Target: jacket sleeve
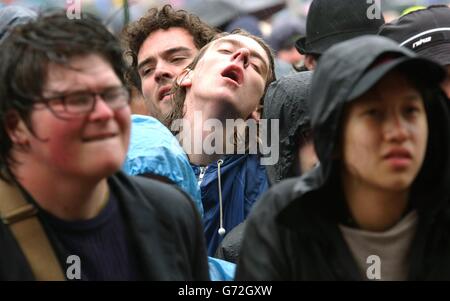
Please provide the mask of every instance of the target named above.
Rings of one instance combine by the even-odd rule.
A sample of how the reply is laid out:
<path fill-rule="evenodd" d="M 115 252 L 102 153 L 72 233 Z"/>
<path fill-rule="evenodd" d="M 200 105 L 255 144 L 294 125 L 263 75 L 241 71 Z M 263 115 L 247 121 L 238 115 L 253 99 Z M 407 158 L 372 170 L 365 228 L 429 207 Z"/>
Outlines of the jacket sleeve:
<path fill-rule="evenodd" d="M 288 279 L 289 267 L 288 257 L 285 251 L 281 239 L 281 234 L 284 230 L 276 222 L 276 201 L 277 197 L 274 192 L 270 191 L 263 196 L 249 217 L 247 223 L 244 233 L 243 243 L 240 252 L 236 275 L 236 280 L 252 281 L 256 280 L 267 281 Z"/>

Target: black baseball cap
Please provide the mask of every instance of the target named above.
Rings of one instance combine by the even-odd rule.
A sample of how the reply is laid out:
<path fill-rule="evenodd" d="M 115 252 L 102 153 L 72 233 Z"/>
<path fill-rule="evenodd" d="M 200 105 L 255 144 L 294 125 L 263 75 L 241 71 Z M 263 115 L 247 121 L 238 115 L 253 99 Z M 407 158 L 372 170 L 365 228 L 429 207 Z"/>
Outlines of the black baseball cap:
<path fill-rule="evenodd" d="M 387 23 L 380 28 L 379 35 L 390 38 L 399 43 L 400 45 L 410 49 L 419 55 L 435 61 L 443 65 L 450 65 L 450 7 L 443 5 L 432 5 L 425 9 L 414 11 L 403 16 L 391 23 Z"/>

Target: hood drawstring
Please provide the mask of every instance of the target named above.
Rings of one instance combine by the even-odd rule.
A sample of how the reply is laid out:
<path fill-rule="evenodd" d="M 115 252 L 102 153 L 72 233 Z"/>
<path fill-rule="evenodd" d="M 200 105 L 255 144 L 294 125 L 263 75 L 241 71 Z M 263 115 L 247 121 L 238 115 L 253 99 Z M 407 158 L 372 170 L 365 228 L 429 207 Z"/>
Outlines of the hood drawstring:
<path fill-rule="evenodd" d="M 222 199 L 221 180 L 221 165 L 223 164 L 223 160 L 221 159 L 217 161 L 218 182 L 219 199 L 220 217 L 220 227 L 218 231 L 218 234 L 222 236 L 227 232 L 223 226 L 223 212 Z"/>

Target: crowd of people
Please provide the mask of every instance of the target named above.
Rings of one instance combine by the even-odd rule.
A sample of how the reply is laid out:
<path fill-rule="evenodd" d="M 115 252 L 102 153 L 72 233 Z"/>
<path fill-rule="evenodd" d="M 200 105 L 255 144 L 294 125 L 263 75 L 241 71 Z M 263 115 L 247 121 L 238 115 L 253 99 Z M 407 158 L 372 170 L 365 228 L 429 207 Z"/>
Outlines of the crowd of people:
<path fill-rule="evenodd" d="M 312 0 L 304 32 L 284 33 L 282 22 L 269 41 L 238 26 L 222 33 L 191 13 L 167 5 L 149 10 L 141 19 L 130 24 L 117 38 L 94 16 L 84 12 L 80 18 L 70 19 L 63 10 L 37 12 L 17 6 L 0 8 L 0 217 L 0 280 L 428 280 L 450 280 L 450 144 L 450 8 L 445 4 L 413 9 L 391 22 L 367 16 L 372 4 L 357 0 Z M 281 73 L 282 61 L 292 69 L 287 73 Z M 70 266 L 68 258 L 78 258 L 78 265 Z M 375 256 L 379 265 L 369 264 Z"/>

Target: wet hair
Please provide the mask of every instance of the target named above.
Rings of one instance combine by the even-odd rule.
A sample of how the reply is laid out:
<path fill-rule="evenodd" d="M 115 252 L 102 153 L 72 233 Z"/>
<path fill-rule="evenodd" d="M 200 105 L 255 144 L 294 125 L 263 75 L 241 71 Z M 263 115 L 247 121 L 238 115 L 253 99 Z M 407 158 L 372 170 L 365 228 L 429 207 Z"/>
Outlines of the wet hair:
<path fill-rule="evenodd" d="M 72 58 L 94 54 L 99 56 L 109 63 L 119 79 L 125 84 L 124 75 L 126 65 L 123 59 L 123 52 L 117 38 L 104 27 L 99 19 L 92 15 L 83 13 L 80 19 L 70 19 L 66 16 L 66 12 L 61 10 L 53 10 L 41 13 L 36 20 L 18 26 L 11 30 L 10 35 L 3 41 L 0 51 L 0 120 L 3 125 L 0 130 L 0 177 L 5 180 L 10 180 L 12 176 L 10 166 L 16 163 L 11 156 L 11 151 L 13 144 L 5 128 L 7 115 L 13 111 L 17 112 L 20 118 L 24 121 L 30 132 L 34 134 L 30 119 L 30 115 L 35 101 L 43 97 L 43 89 L 47 82 L 50 64 L 57 64 L 71 69 L 70 63 Z"/>
<path fill-rule="evenodd" d="M 167 4 L 160 9 L 156 8 L 150 9 L 145 16 L 128 26 L 124 31 L 122 36 L 126 46 L 125 54 L 130 61 L 130 68 L 127 73 L 126 77 L 130 84 L 141 90 L 141 83 L 137 68 L 138 64 L 138 54 L 141 47 L 145 40 L 154 32 L 161 29 L 165 30 L 176 27 L 182 28 L 186 30 L 192 35 L 195 46 L 200 49 L 208 43 L 219 32 L 202 21 L 195 15 L 189 13 L 184 10 L 174 10 L 171 5 Z"/>
<path fill-rule="evenodd" d="M 264 100 L 264 96 L 271 82 L 276 80 L 275 74 L 273 53 L 269 46 L 264 42 L 264 40 L 256 36 L 252 35 L 245 31 L 240 29 L 236 29 L 229 33 L 225 32 L 217 35 L 211 42 L 202 48 L 194 59 L 191 64 L 189 64 L 184 70 L 195 70 L 198 63 L 213 43 L 215 41 L 221 38 L 231 35 L 239 35 L 243 36 L 248 37 L 256 41 L 265 51 L 268 57 L 269 63 L 268 70 L 268 74 L 265 85 L 264 92 L 260 100 L 260 105 L 261 109 Z M 186 88 L 179 85 L 179 83 L 183 81 L 179 79 L 174 82 L 174 86 L 172 87 L 173 95 L 172 102 L 173 100 L 173 108 L 169 115 L 165 118 L 164 123 L 170 130 L 173 121 L 184 118 L 184 104 L 186 96 Z"/>

